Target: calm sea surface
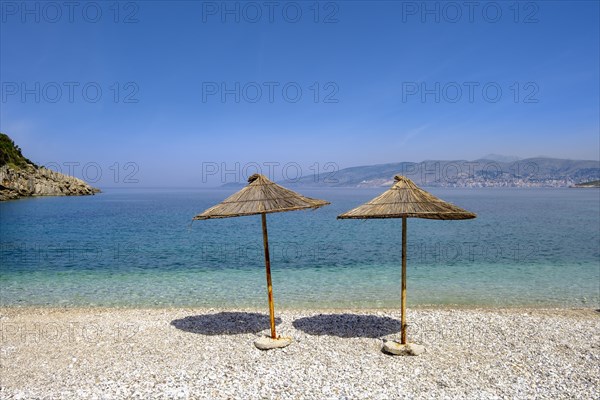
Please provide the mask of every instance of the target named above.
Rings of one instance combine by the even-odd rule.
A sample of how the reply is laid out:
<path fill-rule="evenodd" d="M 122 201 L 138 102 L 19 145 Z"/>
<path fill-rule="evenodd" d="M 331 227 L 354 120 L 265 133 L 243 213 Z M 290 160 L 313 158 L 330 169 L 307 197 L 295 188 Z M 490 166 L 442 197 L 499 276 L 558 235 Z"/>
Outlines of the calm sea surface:
<path fill-rule="evenodd" d="M 235 189 L 193 190 L 107 189 L 103 194 L 87 197 L 36 198 L 0 203 L 0 305 L 99 306 L 139 306 L 266 307 L 267 300 L 260 216 L 191 222 L 192 217 L 232 193 Z M 446 305 L 600 307 L 600 189 L 430 189 L 433 194 L 478 214 L 478 219 L 461 221 L 408 220 L 408 305 Z M 335 216 L 380 194 L 385 189 L 303 189 L 302 194 L 331 201 L 331 205 L 318 210 L 271 214 L 267 216 L 271 248 L 274 295 L 277 308 L 354 308 L 399 307 L 400 299 L 401 220 L 336 220 Z"/>

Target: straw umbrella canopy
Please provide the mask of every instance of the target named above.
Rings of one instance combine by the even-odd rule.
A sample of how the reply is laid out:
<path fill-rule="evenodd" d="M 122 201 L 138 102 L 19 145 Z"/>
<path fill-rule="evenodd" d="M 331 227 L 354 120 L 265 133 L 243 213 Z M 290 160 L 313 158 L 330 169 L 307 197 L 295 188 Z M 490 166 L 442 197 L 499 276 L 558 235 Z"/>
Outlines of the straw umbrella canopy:
<path fill-rule="evenodd" d="M 192 220 L 201 220 L 234 217 L 261 214 L 263 239 L 270 318 L 271 338 L 277 339 L 275 327 L 274 306 L 271 276 L 266 214 L 271 213 L 309 209 L 315 209 L 330 204 L 326 201 L 307 197 L 276 184 L 261 174 L 254 174 L 248 178 L 249 184 L 220 203 L 195 216 Z"/>
<path fill-rule="evenodd" d="M 476 214 L 472 213 L 440 199 L 420 188 L 411 180 L 403 176 L 397 175 L 394 177 L 395 183 L 389 190 L 364 204 L 338 216 L 337 219 L 369 219 L 402 218 L 402 276 L 401 299 L 401 343 L 406 345 L 406 254 L 407 232 L 407 218 L 418 218 L 444 220 L 456 220 L 476 218 Z"/>

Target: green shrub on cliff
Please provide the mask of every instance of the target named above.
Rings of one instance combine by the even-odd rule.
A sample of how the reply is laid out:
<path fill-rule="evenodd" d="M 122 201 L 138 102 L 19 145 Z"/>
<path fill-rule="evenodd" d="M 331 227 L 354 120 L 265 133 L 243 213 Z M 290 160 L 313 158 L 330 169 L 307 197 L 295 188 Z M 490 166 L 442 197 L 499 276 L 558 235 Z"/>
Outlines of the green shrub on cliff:
<path fill-rule="evenodd" d="M 0 167 L 7 164 L 17 169 L 24 168 L 28 165 L 33 165 L 31 166 L 37 167 L 38 166 L 22 155 L 21 150 L 13 141 L 9 136 L 3 133 L 0 133 Z"/>

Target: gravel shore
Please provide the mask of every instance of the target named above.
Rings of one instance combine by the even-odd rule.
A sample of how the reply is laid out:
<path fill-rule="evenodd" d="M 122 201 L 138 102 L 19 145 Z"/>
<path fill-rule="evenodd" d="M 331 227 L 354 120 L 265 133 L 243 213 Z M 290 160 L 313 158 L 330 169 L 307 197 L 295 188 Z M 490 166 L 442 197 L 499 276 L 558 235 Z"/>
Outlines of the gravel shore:
<path fill-rule="evenodd" d="M 548 309 L 410 309 L 408 315 L 410 341 L 425 345 L 426 353 L 416 357 L 391 356 L 380 352 L 384 340 L 399 338 L 399 311 L 361 310 L 277 311 L 278 334 L 292 337 L 294 341 L 289 347 L 265 352 L 254 348 L 253 340 L 269 332 L 268 314 L 255 310 L 168 309 L 88 309 L 2 308 L 0 312 L 0 399 L 73 399 L 196 399 L 289 399 L 506 398 L 600 398 L 600 312 L 592 310 Z"/>

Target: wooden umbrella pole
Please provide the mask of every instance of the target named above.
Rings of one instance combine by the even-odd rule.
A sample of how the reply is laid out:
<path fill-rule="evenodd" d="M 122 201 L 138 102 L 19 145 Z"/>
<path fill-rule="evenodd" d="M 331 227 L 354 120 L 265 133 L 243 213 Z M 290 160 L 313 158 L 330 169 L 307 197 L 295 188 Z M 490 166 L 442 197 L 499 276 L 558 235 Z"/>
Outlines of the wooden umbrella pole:
<path fill-rule="evenodd" d="M 401 296 L 401 344 L 407 344 L 406 321 L 406 273 L 407 241 L 407 218 L 403 216 L 402 221 L 402 273 Z"/>
<path fill-rule="evenodd" d="M 262 220 L 263 240 L 265 260 L 266 273 L 268 292 L 269 309 L 270 315 L 270 320 L 271 336 L 273 339 L 277 339 L 275 326 L 274 305 L 272 285 L 270 266 L 270 259 L 268 243 L 268 237 L 266 219 L 266 213 L 261 213 Z"/>

